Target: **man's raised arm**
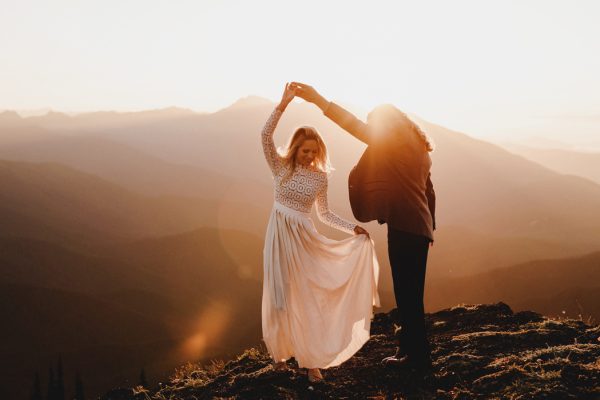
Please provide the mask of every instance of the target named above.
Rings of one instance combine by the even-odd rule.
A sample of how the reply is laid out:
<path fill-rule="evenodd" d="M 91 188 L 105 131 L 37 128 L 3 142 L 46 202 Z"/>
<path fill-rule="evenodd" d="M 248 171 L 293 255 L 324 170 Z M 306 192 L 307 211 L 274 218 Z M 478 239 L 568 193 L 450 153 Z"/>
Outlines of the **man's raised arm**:
<path fill-rule="evenodd" d="M 326 116 L 349 133 L 366 144 L 369 144 L 367 130 L 367 125 L 362 121 L 357 118 L 351 113 L 342 107 L 335 103 L 328 101 L 311 86 L 298 82 L 292 82 L 292 86 L 296 91 L 296 96 L 303 98 L 306 101 L 314 104 L 321 109 Z"/>

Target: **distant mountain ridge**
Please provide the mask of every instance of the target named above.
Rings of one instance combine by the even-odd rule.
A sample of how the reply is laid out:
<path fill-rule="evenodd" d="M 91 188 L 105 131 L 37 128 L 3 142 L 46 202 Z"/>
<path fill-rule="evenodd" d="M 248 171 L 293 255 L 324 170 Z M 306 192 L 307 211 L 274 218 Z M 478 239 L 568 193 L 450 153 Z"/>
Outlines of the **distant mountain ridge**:
<path fill-rule="evenodd" d="M 566 243 L 575 238 L 582 245 L 565 256 L 597 250 L 593 245 L 600 242 L 600 219 L 593 211 L 600 203 L 600 185 L 595 186 L 574 177 L 562 176 L 493 145 L 427 122 L 421 121 L 437 144 L 433 157 L 433 179 L 439 199 L 438 226 L 456 225 L 486 234 L 521 236 Z M 262 155 L 259 137 L 262 126 L 274 105 L 266 100 L 250 97 L 215 113 L 202 115 L 192 113 L 163 119 L 156 116 L 144 121 L 141 113 L 130 118 L 137 123 L 132 125 L 123 124 L 104 129 L 95 125 L 94 119 L 88 119 L 85 126 L 79 126 L 75 119 L 61 128 L 74 134 L 76 126 L 88 133 L 93 132 L 98 137 L 126 144 L 131 148 L 173 163 L 191 165 L 227 176 L 237 182 L 260 182 L 266 186 L 260 191 L 269 197 L 271 179 Z M 346 184 L 347 173 L 356 162 L 364 146 L 324 117 L 320 111 L 310 105 L 292 103 L 281 120 L 275 136 L 276 143 L 284 143 L 294 126 L 309 124 L 316 126 L 322 133 L 328 143 L 333 163 L 337 169 L 332 176 L 330 184 L 331 203 L 344 215 L 349 215 Z M 41 118 L 36 120 L 40 127 L 49 128 Z"/>
<path fill-rule="evenodd" d="M 502 299 L 511 302 L 516 310 L 536 309 L 548 316 L 593 319 L 596 323 L 600 323 L 600 251 L 579 257 L 564 259 L 543 259 L 455 278 L 433 278 L 428 281 L 425 301 L 432 310 L 445 306 L 448 302 L 463 303 L 492 302 Z"/>
<path fill-rule="evenodd" d="M 65 125 L 58 132 L 44 125 L 44 117 L 22 119 L 39 124 L 24 131 L 27 141 L 16 143 L 22 132 L 0 127 L 0 156 L 16 160 L 60 162 L 96 175 L 144 195 L 193 196 L 200 199 L 186 201 L 188 205 L 171 207 L 176 212 L 185 210 L 204 224 L 236 226 L 263 236 L 272 199 L 272 180 L 262 154 L 259 137 L 260 130 L 273 105 L 266 100 L 251 96 L 214 114 L 176 113 L 167 117 L 162 114 L 146 118 L 153 113 L 129 113 L 101 126 L 113 126 L 109 129 L 96 127 L 94 114 L 66 119 Z M 438 198 L 436 244 L 430 253 L 429 276 L 456 276 L 546 257 L 570 257 L 598 250 L 600 239 L 600 215 L 595 211 L 600 203 L 600 186 L 578 178 L 562 176 L 493 145 L 424 121 L 420 121 L 438 145 L 433 157 L 433 178 Z M 331 208 L 343 217 L 352 218 L 347 198 L 346 175 L 365 146 L 343 132 L 311 105 L 293 103 L 282 119 L 275 136 L 277 144 L 283 143 L 294 126 L 311 122 L 320 129 L 327 141 L 336 170 L 331 176 L 329 195 Z M 372 232 L 380 253 L 385 255 L 385 228 L 371 222 L 367 226 Z M 386 258 L 382 257 L 384 287 L 389 279 Z M 339 233 L 318 225 L 326 233 L 338 238 Z M 119 118 L 135 121 L 133 125 L 119 125 Z M 144 225 L 156 219 L 150 211 Z M 141 212 L 151 204 L 136 206 Z M 188 224 L 183 230 L 194 228 Z"/>
<path fill-rule="evenodd" d="M 90 174 L 96 175 L 131 190 L 150 196 L 170 195 L 175 196 L 191 196 L 203 198 L 219 198 L 223 195 L 225 187 L 233 184 L 232 178 L 211 170 L 189 165 L 176 164 L 142 152 L 135 148 L 100 136 L 89 135 L 75 136 L 57 135 L 40 127 L 34 140 L 30 130 L 23 135 L 15 135 L 11 138 L 4 137 L 4 145 L 0 145 L 0 159 L 15 161 L 38 162 L 51 162 L 63 164 Z"/>
<path fill-rule="evenodd" d="M 581 176 L 600 184 L 600 153 L 596 152 L 587 152 L 559 149 L 542 149 L 512 144 L 514 145 L 504 145 L 508 150 L 547 167 L 559 173 Z"/>
<path fill-rule="evenodd" d="M 157 235 L 188 230 L 201 225 L 203 216 L 193 212 L 199 202 L 183 198 L 145 197 L 97 177 L 54 163 L 35 164 L 22 162 L 0 161 L 0 218 L 3 228 L 3 235 L 44 238 L 49 238 L 48 234 L 44 234 L 42 227 L 75 241 L 96 240 L 121 240 L 142 235 Z"/>

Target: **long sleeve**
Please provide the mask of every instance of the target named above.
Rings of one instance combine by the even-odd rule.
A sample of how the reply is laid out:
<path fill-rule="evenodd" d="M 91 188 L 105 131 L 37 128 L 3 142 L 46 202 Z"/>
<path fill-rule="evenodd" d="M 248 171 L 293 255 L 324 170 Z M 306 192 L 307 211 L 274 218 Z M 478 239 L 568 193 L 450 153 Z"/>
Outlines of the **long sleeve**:
<path fill-rule="evenodd" d="M 355 117 L 354 115 L 335 103 L 330 102 L 328 106 L 324 111 L 324 115 L 334 122 L 339 126 L 358 139 L 367 144 L 369 144 L 369 137 L 367 128 L 367 124 Z"/>
<path fill-rule="evenodd" d="M 283 166 L 281 156 L 277 152 L 273 139 L 274 131 L 282 114 L 281 110 L 275 109 L 271 114 L 264 126 L 262 132 L 262 143 L 264 155 L 267 162 L 274 175 L 278 173 Z"/>
<path fill-rule="evenodd" d="M 327 191 L 327 180 L 325 184 L 316 197 L 317 213 L 318 216 L 321 221 L 330 226 L 348 233 L 354 233 L 354 229 L 357 225 L 343 219 L 331 211 L 328 206 Z"/>
<path fill-rule="evenodd" d="M 432 217 L 433 226 L 433 230 L 437 229 L 436 228 L 435 215 L 436 197 L 435 193 L 431 179 L 431 174 L 429 174 L 427 179 L 426 186 L 426 195 L 428 202 L 428 207 L 430 211 L 430 213 Z"/>

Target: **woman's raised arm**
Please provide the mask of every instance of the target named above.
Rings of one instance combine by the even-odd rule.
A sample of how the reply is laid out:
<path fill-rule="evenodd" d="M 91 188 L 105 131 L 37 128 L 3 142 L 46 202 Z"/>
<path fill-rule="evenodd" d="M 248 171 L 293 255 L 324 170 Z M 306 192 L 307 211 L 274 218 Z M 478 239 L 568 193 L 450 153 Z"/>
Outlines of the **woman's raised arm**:
<path fill-rule="evenodd" d="M 287 106 L 295 96 L 295 89 L 290 84 L 286 84 L 282 98 L 280 102 L 270 116 L 264 126 L 261 134 L 263 150 L 266 160 L 273 174 L 277 174 L 282 167 L 281 156 L 277 153 L 273 139 L 274 131 L 281 116 Z"/>

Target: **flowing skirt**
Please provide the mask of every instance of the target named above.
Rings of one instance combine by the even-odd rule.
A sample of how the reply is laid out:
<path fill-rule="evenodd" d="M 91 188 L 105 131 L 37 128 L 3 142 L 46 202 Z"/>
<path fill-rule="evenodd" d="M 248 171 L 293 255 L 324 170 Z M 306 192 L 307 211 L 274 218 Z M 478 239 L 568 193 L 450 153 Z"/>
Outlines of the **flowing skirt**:
<path fill-rule="evenodd" d="M 377 287 L 379 267 L 375 253 L 373 241 L 363 234 L 340 240 L 329 239 L 317 232 L 309 214 L 294 210 L 275 202 L 268 225 L 264 249 L 264 272 L 262 306 L 262 325 L 263 339 L 270 354 L 275 361 L 284 361 L 294 356 L 301 368 L 326 368 L 339 365 L 356 353 L 369 338 L 371 320 L 373 315 L 373 305 L 380 306 Z"/>

